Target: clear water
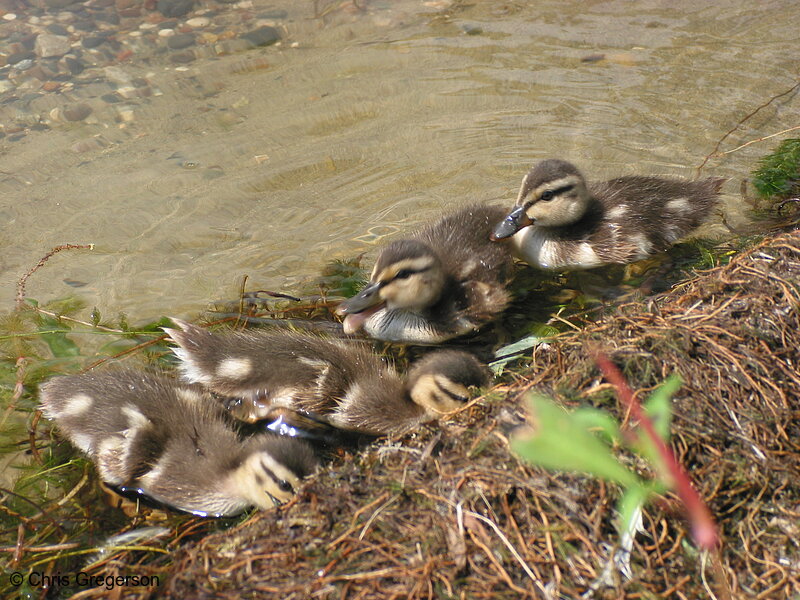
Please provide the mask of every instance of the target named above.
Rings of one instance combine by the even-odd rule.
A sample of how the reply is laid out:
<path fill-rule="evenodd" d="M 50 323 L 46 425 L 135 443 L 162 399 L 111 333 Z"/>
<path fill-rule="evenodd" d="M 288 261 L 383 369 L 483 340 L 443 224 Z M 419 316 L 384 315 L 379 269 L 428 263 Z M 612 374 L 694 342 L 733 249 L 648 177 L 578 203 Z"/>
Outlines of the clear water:
<path fill-rule="evenodd" d="M 16 279 L 53 246 L 66 242 L 95 244 L 95 250 L 57 254 L 28 284 L 28 295 L 41 301 L 76 293 L 107 316 L 125 311 L 133 323 L 163 315 L 193 317 L 212 300 L 236 297 L 240 276 L 248 274 L 251 288 L 292 292 L 330 260 L 373 251 L 385 236 L 413 228 L 466 201 L 512 202 L 522 175 L 534 159 L 556 156 L 573 160 L 593 179 L 634 173 L 691 176 L 719 138 L 751 110 L 796 82 L 799 10 L 797 2 L 536 1 L 422 2 L 418 0 L 359 1 L 358 5 L 318 2 L 329 14 L 315 18 L 313 1 L 253 2 L 249 10 L 219 4 L 220 10 L 254 13 L 267 8 L 286 8 L 283 43 L 227 56 L 201 58 L 187 65 L 139 61 L 137 54 L 117 66 L 130 76 L 146 78 L 160 95 L 132 100 L 133 121 L 116 123 L 115 106 L 99 107 L 86 122 L 52 123 L 52 130 L 32 131 L 19 141 L 0 139 L 0 302 L 11 309 Z M 708 161 L 704 174 L 727 177 L 723 209 L 730 224 L 745 219 L 738 185 L 757 159 L 776 145 L 777 139 Z M 724 149 L 798 124 L 798 99 L 790 95 L 761 113 L 727 140 Z M 107 92 L 87 87 L 69 94 L 51 94 L 29 106 L 13 103 L 0 106 L 0 121 L 7 124 L 24 111 L 40 111 Z M 580 60 L 601 53 L 604 61 Z"/>

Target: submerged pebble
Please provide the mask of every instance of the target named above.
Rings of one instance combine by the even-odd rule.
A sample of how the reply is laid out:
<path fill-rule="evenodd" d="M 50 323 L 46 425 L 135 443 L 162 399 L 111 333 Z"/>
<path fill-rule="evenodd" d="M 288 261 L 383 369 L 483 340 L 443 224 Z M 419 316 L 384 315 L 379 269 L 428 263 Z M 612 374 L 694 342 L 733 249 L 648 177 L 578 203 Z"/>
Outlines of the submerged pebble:
<path fill-rule="evenodd" d="M 276 28 L 269 26 L 263 26 L 241 35 L 241 39 L 245 40 L 256 47 L 270 45 L 275 43 L 281 39 L 280 34 Z"/>
<path fill-rule="evenodd" d="M 36 39 L 34 49 L 35 53 L 40 57 L 54 57 L 61 56 L 70 51 L 71 45 L 68 38 L 64 36 L 49 34 L 40 34 Z"/>
<path fill-rule="evenodd" d="M 167 46 L 172 49 L 183 49 L 195 44 L 195 35 L 191 33 L 182 33 L 180 34 L 175 34 L 167 39 Z"/>
<path fill-rule="evenodd" d="M 157 5 L 157 10 L 167 17 L 180 17 L 185 15 L 193 9 L 194 5 L 194 0 L 158 0 Z"/>
<path fill-rule="evenodd" d="M 194 17 L 186 21 L 186 25 L 193 28 L 201 28 L 209 26 L 211 24 L 211 20 L 206 17 Z"/>
<path fill-rule="evenodd" d="M 92 110 L 90 106 L 84 103 L 72 105 L 63 108 L 62 113 L 65 120 L 74 122 L 83 120 L 91 114 Z"/>

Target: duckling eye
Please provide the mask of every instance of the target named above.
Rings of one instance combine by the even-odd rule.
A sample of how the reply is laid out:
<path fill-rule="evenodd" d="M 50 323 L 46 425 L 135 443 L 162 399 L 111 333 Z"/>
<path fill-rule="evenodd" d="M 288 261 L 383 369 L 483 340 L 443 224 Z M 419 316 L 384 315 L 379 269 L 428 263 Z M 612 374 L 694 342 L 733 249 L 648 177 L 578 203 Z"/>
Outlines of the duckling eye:
<path fill-rule="evenodd" d="M 403 269 L 399 271 L 398 271 L 394 277 L 394 279 L 403 279 L 407 278 L 415 272 L 409 269 Z"/>
<path fill-rule="evenodd" d="M 552 199 L 556 193 L 552 190 L 546 190 L 540 195 L 540 200 L 545 201 L 553 200 Z"/>
<path fill-rule="evenodd" d="M 278 486 L 281 491 L 289 493 L 293 493 L 294 491 L 292 486 L 289 482 L 285 480 L 282 480 L 278 482 Z"/>

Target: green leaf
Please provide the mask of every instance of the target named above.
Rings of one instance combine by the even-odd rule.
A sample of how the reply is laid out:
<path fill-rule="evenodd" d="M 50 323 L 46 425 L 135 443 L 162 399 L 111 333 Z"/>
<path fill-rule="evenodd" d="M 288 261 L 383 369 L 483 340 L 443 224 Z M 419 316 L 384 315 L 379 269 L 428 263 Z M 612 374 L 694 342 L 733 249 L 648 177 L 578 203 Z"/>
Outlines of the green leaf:
<path fill-rule="evenodd" d="M 519 358 L 520 354 L 538 345 L 547 341 L 547 339 L 535 334 L 531 334 L 511 344 L 505 346 L 495 351 L 495 356 L 497 360 L 490 362 L 488 366 L 496 376 L 501 374 L 508 363 Z"/>
<path fill-rule="evenodd" d="M 572 413 L 572 417 L 576 423 L 588 431 L 602 434 L 602 437 L 606 442 L 615 444 L 620 443 L 621 439 L 620 431 L 617 421 L 608 413 L 599 409 L 589 407 L 585 407 L 576 410 Z"/>
<path fill-rule="evenodd" d="M 682 384 L 682 380 L 678 374 L 672 374 L 654 391 L 643 405 L 644 412 L 650 418 L 659 437 L 666 442 L 669 438 L 672 413 L 672 398 Z M 636 430 L 636 443 L 632 445 L 634 451 L 647 459 L 662 475 L 666 475 L 665 466 L 660 455 L 653 442 L 639 426 Z"/>
<path fill-rule="evenodd" d="M 627 536 L 634 537 L 640 524 L 641 512 L 651 492 L 648 486 L 642 484 L 632 486 L 626 489 L 618 501 L 617 508 L 619 515 L 619 524 L 618 531 L 622 539 Z"/>
<path fill-rule="evenodd" d="M 47 344 L 54 357 L 59 358 L 79 356 L 80 352 L 78 346 L 66 336 L 71 330 L 58 319 L 47 316 L 42 316 L 38 330 L 41 334 L 40 336 Z"/>
<path fill-rule="evenodd" d="M 681 377 L 677 374 L 672 374 L 651 394 L 647 401 L 643 404 L 643 408 L 648 417 L 652 420 L 655 428 L 660 437 L 666 441 L 669 439 L 672 413 L 672 398 L 679 389 L 683 383 Z"/>
<path fill-rule="evenodd" d="M 610 448 L 594 434 L 588 431 L 581 417 L 577 419 L 547 398 L 539 395 L 533 395 L 529 398 L 536 431 L 516 436 L 512 441 L 512 449 L 528 461 L 552 470 L 579 472 L 593 475 L 609 481 L 616 482 L 626 487 L 640 485 L 641 479 L 622 465 L 613 454 Z"/>
<path fill-rule="evenodd" d="M 80 351 L 77 345 L 67 337 L 66 331 L 55 331 L 44 329 L 48 333 L 42 333 L 41 337 L 48 345 L 54 357 L 61 358 L 79 356 Z"/>

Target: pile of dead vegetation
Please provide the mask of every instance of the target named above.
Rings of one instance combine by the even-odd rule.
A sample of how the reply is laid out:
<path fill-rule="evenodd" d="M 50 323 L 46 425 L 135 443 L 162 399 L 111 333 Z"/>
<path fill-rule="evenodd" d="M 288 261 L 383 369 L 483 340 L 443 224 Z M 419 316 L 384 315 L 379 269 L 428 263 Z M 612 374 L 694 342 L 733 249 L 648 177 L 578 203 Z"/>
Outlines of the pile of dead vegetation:
<path fill-rule="evenodd" d="M 800 345 L 800 234 L 786 233 L 766 241 L 662 295 L 629 302 L 534 351 L 532 363 L 513 375 L 514 382 L 498 387 L 447 422 L 400 441 L 384 441 L 342 454 L 308 484 L 296 500 L 274 513 L 262 513 L 237 526 L 184 545 L 173 554 L 172 574 L 157 592 L 175 598 L 340 598 L 388 600 L 394 598 L 574 598 L 583 594 L 606 598 L 669 597 L 796 597 L 800 592 L 800 383 L 798 349 Z M 591 357 L 591 349 L 602 348 L 620 367 L 641 396 L 675 372 L 685 381 L 674 401 L 671 445 L 717 520 L 723 542 L 719 553 L 707 558 L 694 549 L 676 497 L 663 497 L 648 505 L 630 557 L 630 579 L 620 574 L 613 561 L 618 543 L 614 509 L 618 488 L 584 476 L 552 473 L 524 464 L 509 451 L 509 431 L 520 422 L 527 390 L 546 392 L 568 408 L 591 404 L 626 418 Z"/>

